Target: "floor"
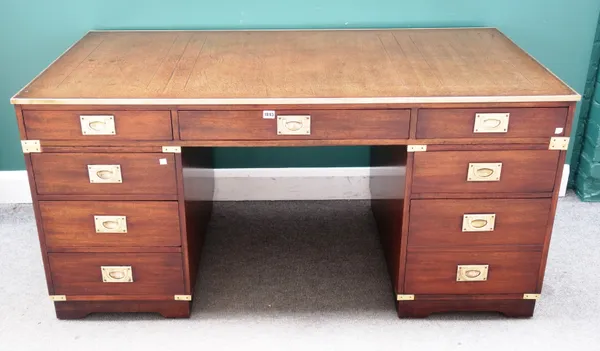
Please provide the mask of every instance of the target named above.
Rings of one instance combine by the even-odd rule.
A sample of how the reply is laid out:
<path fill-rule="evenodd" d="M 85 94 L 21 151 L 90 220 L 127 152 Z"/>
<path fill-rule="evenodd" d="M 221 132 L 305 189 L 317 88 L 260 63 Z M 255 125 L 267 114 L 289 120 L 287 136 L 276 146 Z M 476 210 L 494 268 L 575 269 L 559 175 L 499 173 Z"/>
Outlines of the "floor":
<path fill-rule="evenodd" d="M 48 300 L 31 205 L 0 205 L 0 350 L 174 350 L 178 347 L 212 350 L 476 350 L 600 350 L 600 203 L 582 203 L 571 193 L 559 203 L 543 294 L 532 319 L 508 319 L 497 314 L 437 314 L 423 320 L 399 320 L 395 313 L 392 294 L 368 201 L 294 202 L 217 202 L 203 254 L 192 318 L 188 320 L 166 320 L 154 314 L 96 314 L 80 321 L 58 321 L 54 316 L 52 303 Z"/>

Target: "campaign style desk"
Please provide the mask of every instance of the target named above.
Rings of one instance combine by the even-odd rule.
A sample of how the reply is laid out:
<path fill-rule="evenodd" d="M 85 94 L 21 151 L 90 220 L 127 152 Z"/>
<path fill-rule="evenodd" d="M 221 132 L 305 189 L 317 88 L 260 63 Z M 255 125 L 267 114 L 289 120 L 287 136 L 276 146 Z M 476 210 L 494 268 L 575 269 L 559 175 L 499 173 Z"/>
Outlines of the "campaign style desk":
<path fill-rule="evenodd" d="M 576 102 L 581 97 L 494 28 L 445 29 L 292 31 L 126 31 L 90 32 L 13 98 L 29 175 L 48 288 L 58 318 L 81 318 L 92 312 L 157 312 L 166 317 L 189 317 L 205 228 L 210 218 L 213 188 L 211 147 L 372 145 L 371 162 L 374 167 L 406 167 L 406 176 L 380 182 L 374 176 L 371 183 L 371 192 L 385 195 L 373 199 L 372 207 L 379 229 L 400 317 L 422 317 L 438 311 L 498 311 L 508 316 L 531 316 L 541 292 L 561 177 Z M 204 174 L 190 181 L 185 174 Z"/>

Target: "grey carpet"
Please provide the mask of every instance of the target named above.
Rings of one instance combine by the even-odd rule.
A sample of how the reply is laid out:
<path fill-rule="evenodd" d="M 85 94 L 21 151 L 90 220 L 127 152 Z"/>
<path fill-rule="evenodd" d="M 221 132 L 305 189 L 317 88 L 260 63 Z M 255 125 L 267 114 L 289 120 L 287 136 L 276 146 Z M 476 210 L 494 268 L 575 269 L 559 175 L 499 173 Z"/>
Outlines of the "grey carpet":
<path fill-rule="evenodd" d="M 166 320 L 154 314 L 96 314 L 79 321 L 60 321 L 55 319 L 52 304 L 48 299 L 31 205 L 0 205 L 0 350 L 173 350 L 180 347 L 211 350 L 247 349 L 254 350 L 523 350 L 600 350 L 600 204 L 582 203 L 573 194 L 560 200 L 543 295 L 531 320 L 508 319 L 495 313 L 434 315 L 425 320 L 398 320 L 395 313 L 390 285 L 375 230 L 375 225 L 367 201 L 217 203 L 204 249 L 192 316 L 191 320 Z"/>

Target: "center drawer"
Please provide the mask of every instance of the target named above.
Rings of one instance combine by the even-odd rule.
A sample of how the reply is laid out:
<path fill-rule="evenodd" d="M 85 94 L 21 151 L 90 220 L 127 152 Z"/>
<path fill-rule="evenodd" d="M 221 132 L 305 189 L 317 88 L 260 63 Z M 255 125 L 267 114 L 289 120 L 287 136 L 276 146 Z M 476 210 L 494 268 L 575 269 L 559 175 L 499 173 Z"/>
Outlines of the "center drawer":
<path fill-rule="evenodd" d="M 418 246 L 452 246 L 469 247 L 477 245 L 540 245 L 544 243 L 552 202 L 551 198 L 543 199 L 485 199 L 411 200 L 408 243 L 409 247 Z"/>
<path fill-rule="evenodd" d="M 413 194 L 426 193 L 470 193 L 475 194 L 521 192 L 553 192 L 560 152 L 547 150 L 515 150 L 513 151 L 436 151 L 416 152 L 414 156 L 413 178 L 412 189 Z"/>
<path fill-rule="evenodd" d="M 169 295 L 183 294 L 184 290 L 184 283 L 182 255 L 177 253 L 48 253 L 49 262 L 54 289 L 54 293 L 58 295 Z"/>
<path fill-rule="evenodd" d="M 124 247 L 181 246 L 181 240 L 178 209 L 178 202 L 134 201 L 129 202 L 117 201 L 40 201 L 39 205 L 43 230 L 45 235 L 46 245 L 50 251 L 70 247 Z"/>
<path fill-rule="evenodd" d="M 38 194 L 76 194 L 80 195 L 123 194 L 177 194 L 177 188 L 174 155 L 162 153 L 95 153 L 42 153 L 30 155 Z"/>
<path fill-rule="evenodd" d="M 318 139 L 407 139 L 409 135 L 410 115 L 410 110 L 278 110 L 269 118 L 263 118 L 263 111 L 179 111 L 180 136 L 182 140 L 229 140 Z M 282 133 L 278 135 L 278 123 L 281 127 Z"/>

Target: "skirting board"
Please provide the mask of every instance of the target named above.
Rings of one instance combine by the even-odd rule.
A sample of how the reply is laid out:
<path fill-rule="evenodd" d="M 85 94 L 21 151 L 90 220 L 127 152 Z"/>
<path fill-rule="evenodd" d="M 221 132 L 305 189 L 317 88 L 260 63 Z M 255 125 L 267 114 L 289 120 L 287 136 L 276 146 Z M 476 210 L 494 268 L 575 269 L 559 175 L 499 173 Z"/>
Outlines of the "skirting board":
<path fill-rule="evenodd" d="M 398 176 L 404 176 L 404 167 L 393 168 L 346 167 L 336 167 L 332 168 L 273 168 L 239 169 L 214 169 L 215 185 L 214 200 L 219 201 L 297 200 L 371 199 L 372 195 L 369 188 L 369 178 L 375 176 L 388 177 L 393 182 L 398 182 Z M 31 196 L 26 171 L 0 171 L 0 203 L 31 203 Z M 186 188 L 191 190 L 190 197 L 194 197 L 193 179 L 207 175 L 193 170 L 185 173 L 186 179 Z M 560 196 L 564 196 L 569 172 L 569 165 L 565 165 L 560 192 Z M 372 194 L 375 198 L 400 196 L 401 192 L 396 194 Z M 398 187 L 398 192 L 402 191 L 402 187 Z"/>

